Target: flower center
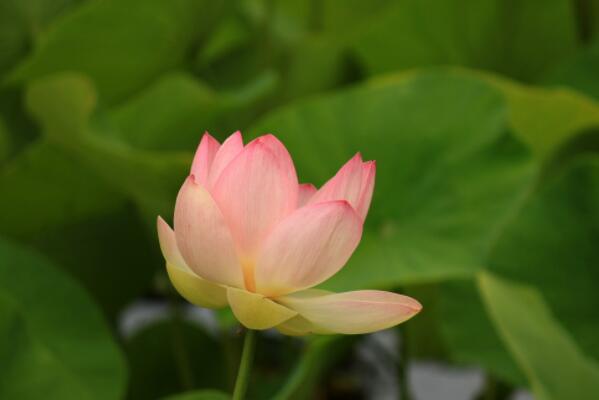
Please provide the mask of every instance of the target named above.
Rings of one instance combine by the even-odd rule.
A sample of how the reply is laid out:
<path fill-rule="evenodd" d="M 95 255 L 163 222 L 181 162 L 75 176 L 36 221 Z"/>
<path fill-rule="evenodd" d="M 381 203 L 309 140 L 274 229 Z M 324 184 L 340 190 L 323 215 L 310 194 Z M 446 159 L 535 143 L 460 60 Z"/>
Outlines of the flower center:
<path fill-rule="evenodd" d="M 243 261 L 241 262 L 244 281 L 245 287 L 247 291 L 256 293 L 256 287 L 254 273 L 254 263 L 251 261 Z"/>

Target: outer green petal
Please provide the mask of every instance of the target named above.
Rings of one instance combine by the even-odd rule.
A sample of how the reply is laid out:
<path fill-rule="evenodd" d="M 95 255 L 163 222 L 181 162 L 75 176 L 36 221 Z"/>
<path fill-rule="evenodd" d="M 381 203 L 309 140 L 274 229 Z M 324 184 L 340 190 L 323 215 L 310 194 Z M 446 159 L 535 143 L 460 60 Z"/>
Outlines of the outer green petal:
<path fill-rule="evenodd" d="M 302 336 L 310 334 L 333 334 L 334 332 L 325 329 L 317 326 L 313 324 L 300 315 L 296 315 L 296 316 L 280 324 L 275 327 L 280 333 L 291 336 Z"/>
<path fill-rule="evenodd" d="M 240 289 L 229 287 L 227 289 L 227 298 L 234 314 L 239 321 L 247 328 L 261 330 L 271 328 L 295 316 L 296 312 L 261 295 Z"/>
<path fill-rule="evenodd" d="M 211 308 L 220 308 L 227 305 L 226 289 L 222 286 L 210 282 L 199 277 L 189 269 L 177 267 L 167 263 L 166 266 L 169 277 L 173 285 L 182 297 L 183 297 L 191 303 L 202 307 Z"/>

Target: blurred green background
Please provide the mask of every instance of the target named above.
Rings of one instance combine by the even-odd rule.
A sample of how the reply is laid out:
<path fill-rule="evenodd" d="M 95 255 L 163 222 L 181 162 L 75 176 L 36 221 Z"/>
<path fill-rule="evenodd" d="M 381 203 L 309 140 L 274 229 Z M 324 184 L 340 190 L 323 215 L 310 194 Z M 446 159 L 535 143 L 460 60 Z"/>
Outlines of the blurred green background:
<path fill-rule="evenodd" d="M 424 312 L 391 333 L 399 344 L 389 363 L 406 399 L 408 360 L 480 368 L 486 377 L 478 399 L 508 399 L 517 387 L 531 391 L 537 400 L 599 399 L 599 14 L 598 0 L 328 0 L 296 1 L 272 0 L 0 0 L 0 399 L 157 399 L 189 391 L 182 399 L 222 399 L 218 392 L 192 392 L 209 388 L 228 392 L 236 366 L 240 339 L 230 313 L 202 314 L 210 323 L 198 324 L 166 278 L 153 224 L 158 213 L 170 222 L 176 193 L 185 176 L 201 134 L 207 130 L 220 139 L 241 128 L 247 139 L 272 131 L 289 147 L 302 182 L 324 183 L 356 150 L 377 161 L 377 185 L 362 243 L 344 270 L 322 286 L 334 290 L 380 288 L 405 292 L 422 301 Z M 261 335 L 251 399 L 368 399 L 355 350 L 365 337 L 288 338 L 267 334 Z M 161 317 L 125 330 L 133 307 L 163 307 Z"/>

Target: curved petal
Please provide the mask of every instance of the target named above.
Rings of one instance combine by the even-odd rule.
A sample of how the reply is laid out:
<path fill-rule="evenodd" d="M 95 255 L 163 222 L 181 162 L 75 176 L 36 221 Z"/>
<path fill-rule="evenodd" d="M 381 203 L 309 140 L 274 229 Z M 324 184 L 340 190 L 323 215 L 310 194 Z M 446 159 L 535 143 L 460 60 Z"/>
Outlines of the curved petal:
<path fill-rule="evenodd" d="M 208 179 L 212 163 L 220 146 L 219 142 L 215 139 L 206 131 L 203 136 L 197 149 L 192 163 L 191 172 L 202 185 L 208 185 Z"/>
<path fill-rule="evenodd" d="M 195 274 L 186 264 L 178 249 L 174 232 L 162 218 L 158 216 L 157 225 L 160 246 L 166 261 L 167 272 L 172 283 L 181 296 L 193 304 L 204 307 L 211 308 L 219 308 L 227 305 L 226 290 L 221 286 L 205 280 Z"/>
<path fill-rule="evenodd" d="M 251 264 L 264 238 L 274 225 L 296 208 L 298 187 L 296 173 L 289 155 L 282 143 L 271 135 L 267 135 L 258 138 L 247 145 L 239 154 L 222 172 L 213 189 L 214 197 L 230 227 L 239 251 L 245 264 Z"/>
<path fill-rule="evenodd" d="M 349 334 L 363 334 L 389 328 L 405 321 L 417 314 L 422 308 L 419 302 L 409 297 L 394 293 L 382 291 L 365 290 L 334 294 L 311 293 L 307 294 L 299 293 L 277 298 L 278 302 L 296 311 L 300 315 L 319 329 L 336 333 Z"/>
<path fill-rule="evenodd" d="M 363 169 L 362 176 L 362 187 L 361 192 L 356 208 L 356 210 L 360 216 L 364 219 L 366 218 L 370 205 L 372 198 L 374 187 L 376 171 L 376 165 L 375 161 L 369 161 L 362 164 Z"/>
<path fill-rule="evenodd" d="M 190 176 L 185 182 L 179 192 L 176 203 L 174 221 L 176 241 L 179 249 L 188 266 L 199 276 L 212 282 L 232 286 L 243 287 L 242 271 L 236 255 L 234 243 L 227 225 L 218 207 L 208 192 Z"/>
<path fill-rule="evenodd" d="M 230 305 L 235 316 L 244 326 L 250 329 L 267 329 L 275 326 L 295 316 L 296 312 L 261 295 L 240 289 L 232 288 L 227 288 L 227 297 Z"/>
<path fill-rule="evenodd" d="M 297 210 L 275 227 L 265 242 L 263 250 L 258 258 L 255 269 L 256 291 L 268 296 L 276 296 L 316 285 L 327 279 L 343 267 L 359 243 L 362 231 L 362 221 L 349 204 L 342 200 L 305 206 Z"/>
<path fill-rule="evenodd" d="M 180 252 L 176 242 L 176 238 L 174 232 L 161 216 L 157 216 L 157 229 L 160 247 L 163 255 L 167 263 L 183 268 L 188 268 L 188 267 Z"/>
<path fill-rule="evenodd" d="M 172 283 L 179 294 L 191 303 L 201 307 L 210 308 L 221 308 L 227 305 L 226 289 L 222 286 L 210 282 L 200 277 L 189 269 L 184 269 L 167 263 L 167 272 Z"/>
<path fill-rule="evenodd" d="M 312 204 L 334 200 L 346 200 L 356 209 L 362 192 L 363 172 L 361 155 L 358 153 L 353 157 L 344 165 L 340 169 L 337 174 L 323 185 L 310 200 L 308 204 Z"/>
<path fill-rule="evenodd" d="M 322 328 L 315 325 L 300 315 L 298 314 L 292 318 L 276 326 L 276 329 L 283 334 L 291 336 L 302 336 L 310 334 L 330 334 L 334 332 Z M 332 294 L 332 292 L 318 289 L 308 289 L 293 294 L 293 297 L 298 298 L 320 296 L 328 294 Z"/>
<path fill-rule="evenodd" d="M 298 207 L 301 207 L 307 204 L 310 199 L 317 191 L 316 187 L 312 184 L 308 183 L 309 184 L 300 184 L 299 186 L 298 197 Z"/>
<path fill-rule="evenodd" d="M 209 175 L 210 188 L 214 185 L 220 175 L 225 168 L 243 149 L 243 140 L 240 130 L 231 135 L 223 142 L 215 156 L 210 169 L 210 177 Z"/>
<path fill-rule="evenodd" d="M 374 185 L 376 166 L 374 161 L 362 162 L 361 155 L 358 153 L 343 166 L 334 177 L 330 179 L 327 183 L 310 198 L 309 204 L 333 200 L 347 200 L 358 213 L 362 219 L 365 219 L 371 202 Z"/>

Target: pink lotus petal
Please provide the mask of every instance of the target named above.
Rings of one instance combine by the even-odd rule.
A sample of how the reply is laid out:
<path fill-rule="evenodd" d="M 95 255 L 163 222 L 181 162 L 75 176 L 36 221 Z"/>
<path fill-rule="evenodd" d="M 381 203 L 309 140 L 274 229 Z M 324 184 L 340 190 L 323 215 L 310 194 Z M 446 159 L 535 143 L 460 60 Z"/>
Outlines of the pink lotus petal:
<path fill-rule="evenodd" d="M 200 183 L 205 186 L 208 184 L 208 179 L 212 163 L 220 146 L 219 142 L 215 139 L 206 131 L 202 138 L 194 156 L 191 169 L 191 175 L 194 175 L 196 180 Z"/>
<path fill-rule="evenodd" d="M 224 287 L 208 281 L 200 277 L 191 270 L 185 262 L 178 249 L 174 232 L 162 218 L 158 216 L 157 226 L 160 244 L 161 249 L 166 260 L 166 266 L 169 277 L 173 285 L 184 298 L 193 304 L 204 307 L 211 308 L 220 308 L 227 305 L 226 291 Z"/>
<path fill-rule="evenodd" d="M 313 204 L 326 201 L 337 200 L 347 200 L 355 210 L 359 202 L 362 191 L 363 178 L 362 177 L 363 171 L 361 155 L 358 153 L 352 158 L 338 171 L 336 175 L 323 185 L 310 199 L 309 204 Z"/>
<path fill-rule="evenodd" d="M 298 199 L 298 207 L 301 207 L 307 204 L 310 199 L 317 191 L 316 187 L 312 184 L 308 183 L 306 184 L 300 184 L 299 186 Z"/>
<path fill-rule="evenodd" d="M 277 298 L 276 301 L 296 311 L 301 316 L 318 328 L 332 332 L 346 334 L 363 334 L 389 328 L 405 321 L 417 314 L 422 308 L 419 302 L 409 297 L 394 293 L 382 291 L 365 290 L 333 294 L 335 293 L 326 294 L 315 292 L 299 293 Z"/>
<path fill-rule="evenodd" d="M 157 219 L 157 228 L 160 247 L 163 255 L 167 263 L 179 267 L 189 269 L 178 248 L 174 232 L 166 222 L 159 216 Z"/>
<path fill-rule="evenodd" d="M 190 176 L 183 185 L 178 195 L 176 204 L 174 221 L 176 241 L 179 249 L 188 266 L 201 277 L 216 283 L 232 286 L 243 287 L 243 277 L 241 268 L 237 259 L 234 243 L 229 229 L 218 207 L 207 190 Z"/>
<path fill-rule="evenodd" d="M 252 268 L 250 264 L 254 258 L 267 234 L 277 223 L 297 207 L 298 185 L 295 170 L 289 154 L 281 142 L 271 135 L 267 135 L 258 138 L 248 144 L 222 172 L 213 189 L 214 196 L 231 230 L 247 274 Z"/>
<path fill-rule="evenodd" d="M 209 180 L 211 188 L 218 179 L 221 173 L 225 168 L 243 149 L 243 139 L 240 131 L 237 131 L 226 139 L 222 144 L 215 156 L 211 166 Z"/>
<path fill-rule="evenodd" d="M 372 199 L 375 180 L 376 170 L 376 165 L 375 161 L 369 161 L 362 164 L 363 169 L 362 176 L 362 188 L 361 192 L 356 208 L 356 210 L 360 216 L 364 219 L 366 218 L 370 205 Z"/>
<path fill-rule="evenodd" d="M 360 241 L 362 230 L 362 221 L 347 201 L 340 200 L 310 205 L 298 209 L 274 228 L 266 240 L 262 251 L 258 258 L 255 269 L 256 291 L 269 296 L 276 296 L 319 284 L 337 272 L 347 261 Z"/>

